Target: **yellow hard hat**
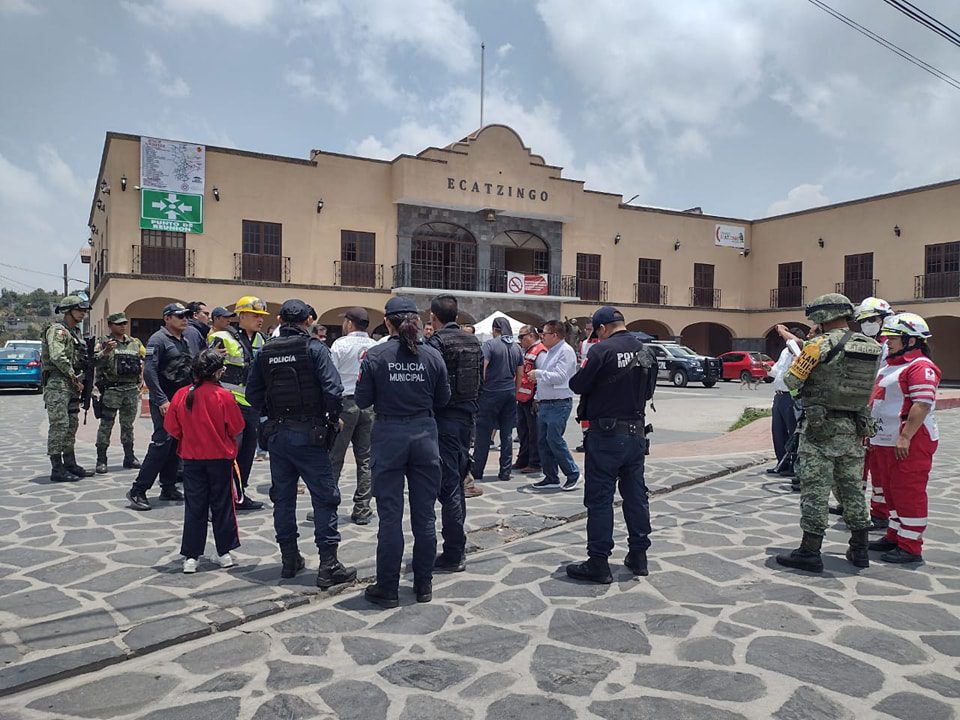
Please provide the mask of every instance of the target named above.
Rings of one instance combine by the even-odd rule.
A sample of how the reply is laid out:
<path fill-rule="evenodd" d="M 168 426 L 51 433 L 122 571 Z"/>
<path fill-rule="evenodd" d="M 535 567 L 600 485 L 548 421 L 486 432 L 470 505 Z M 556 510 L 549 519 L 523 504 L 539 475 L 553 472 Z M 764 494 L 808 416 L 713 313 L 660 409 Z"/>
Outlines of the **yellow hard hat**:
<path fill-rule="evenodd" d="M 237 313 L 247 312 L 260 315 L 268 315 L 267 308 L 267 304 L 256 296 L 248 295 L 238 299 L 233 310 Z"/>

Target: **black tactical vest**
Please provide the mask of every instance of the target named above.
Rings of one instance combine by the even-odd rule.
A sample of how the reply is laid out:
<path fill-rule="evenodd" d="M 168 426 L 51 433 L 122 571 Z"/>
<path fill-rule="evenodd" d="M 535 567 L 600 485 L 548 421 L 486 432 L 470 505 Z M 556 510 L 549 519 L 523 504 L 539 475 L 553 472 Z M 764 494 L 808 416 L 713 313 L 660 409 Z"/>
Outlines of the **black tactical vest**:
<path fill-rule="evenodd" d="M 283 420 L 313 421 L 322 415 L 325 407 L 315 373 L 314 364 L 308 353 L 309 336 L 298 334 L 270 339 L 263 347 L 258 360 L 265 380 L 267 413 L 270 419 Z"/>
<path fill-rule="evenodd" d="M 433 333 L 440 345 L 440 350 L 446 366 L 451 393 L 450 405 L 477 400 L 482 378 L 483 354 L 480 342 L 475 336 L 461 330 L 452 328 L 441 328 Z"/>

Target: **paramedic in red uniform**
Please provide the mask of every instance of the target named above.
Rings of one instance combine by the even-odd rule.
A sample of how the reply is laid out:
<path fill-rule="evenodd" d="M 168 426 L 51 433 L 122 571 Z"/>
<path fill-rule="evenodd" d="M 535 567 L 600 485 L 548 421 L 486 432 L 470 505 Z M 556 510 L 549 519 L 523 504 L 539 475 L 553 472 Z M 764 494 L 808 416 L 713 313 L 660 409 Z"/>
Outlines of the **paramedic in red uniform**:
<path fill-rule="evenodd" d="M 934 414 L 936 392 L 942 373 L 930 358 L 926 340 L 932 336 L 924 319 L 914 313 L 899 313 L 885 319 L 881 335 L 887 339 L 887 358 L 878 375 L 871 401 L 871 411 L 880 428 L 870 442 L 871 475 L 880 481 L 889 511 L 889 522 L 884 539 L 869 544 L 871 550 L 885 551 L 880 560 L 895 563 L 918 563 L 922 561 L 922 535 L 927 525 L 928 498 L 926 489 L 933 457 L 938 445 L 939 434 Z"/>

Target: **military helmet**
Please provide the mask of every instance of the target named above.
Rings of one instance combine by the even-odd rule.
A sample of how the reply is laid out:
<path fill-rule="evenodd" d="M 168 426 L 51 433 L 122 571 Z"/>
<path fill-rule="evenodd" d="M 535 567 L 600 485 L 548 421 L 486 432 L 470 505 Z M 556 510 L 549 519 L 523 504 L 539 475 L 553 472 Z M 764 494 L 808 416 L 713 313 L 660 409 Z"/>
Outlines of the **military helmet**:
<path fill-rule="evenodd" d="M 68 295 L 61 299 L 55 310 L 58 314 L 68 312 L 72 310 L 82 310 L 87 311 L 92 309 L 88 299 L 79 295 Z"/>
<path fill-rule="evenodd" d="M 828 293 L 816 298 L 806 306 L 805 316 L 813 322 L 819 324 L 842 318 L 851 318 L 854 314 L 854 308 L 850 300 L 845 296 L 839 293 Z"/>
<path fill-rule="evenodd" d="M 261 315 L 267 315 L 267 304 L 259 298 L 251 295 L 240 297 L 235 304 L 234 310 L 237 314 L 245 312 Z"/>

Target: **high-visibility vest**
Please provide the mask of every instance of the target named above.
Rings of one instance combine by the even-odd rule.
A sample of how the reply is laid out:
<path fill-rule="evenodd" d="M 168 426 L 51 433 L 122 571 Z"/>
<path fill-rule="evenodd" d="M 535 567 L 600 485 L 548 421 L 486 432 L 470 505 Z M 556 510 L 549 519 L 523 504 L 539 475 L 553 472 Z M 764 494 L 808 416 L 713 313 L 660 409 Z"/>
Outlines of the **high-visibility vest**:
<path fill-rule="evenodd" d="M 211 333 L 207 340 L 211 346 L 216 345 L 218 339 L 227 351 L 224 357 L 225 371 L 221 379 L 221 385 L 231 391 L 239 405 L 250 407 L 245 398 L 245 387 L 249 370 L 253 357 L 247 353 L 244 346 L 239 340 L 237 334 L 243 330 L 232 331 L 228 329 Z M 256 354 L 262 348 L 264 341 L 263 334 L 256 332 L 252 341 L 253 353 Z"/>

